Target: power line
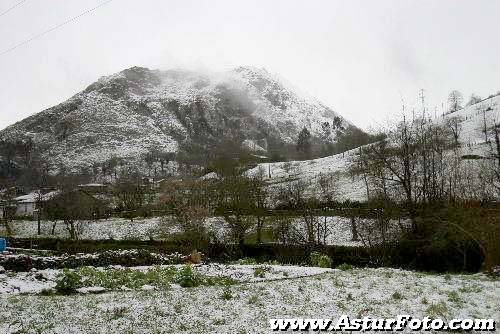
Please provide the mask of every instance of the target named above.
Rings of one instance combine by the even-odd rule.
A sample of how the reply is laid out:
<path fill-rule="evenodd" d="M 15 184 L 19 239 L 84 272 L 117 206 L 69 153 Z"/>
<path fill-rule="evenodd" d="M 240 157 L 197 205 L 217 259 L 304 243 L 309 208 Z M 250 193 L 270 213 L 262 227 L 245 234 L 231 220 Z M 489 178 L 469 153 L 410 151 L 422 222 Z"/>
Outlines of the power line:
<path fill-rule="evenodd" d="M 107 0 L 103 2 L 92 8 L 88 9 L 81 13 L 55 26 L 35 35 L 28 39 L 17 44 L 10 48 L 0 52 L 0 57 L 16 49 L 33 41 L 34 40 L 39 38 L 64 26 L 78 19 L 83 16 L 92 12 L 114 0 Z"/>
<path fill-rule="evenodd" d="M 22 0 L 18 2 L 6 10 L 0 13 L 0 17 L 4 16 L 6 14 L 20 5 L 27 1 L 28 0 Z"/>

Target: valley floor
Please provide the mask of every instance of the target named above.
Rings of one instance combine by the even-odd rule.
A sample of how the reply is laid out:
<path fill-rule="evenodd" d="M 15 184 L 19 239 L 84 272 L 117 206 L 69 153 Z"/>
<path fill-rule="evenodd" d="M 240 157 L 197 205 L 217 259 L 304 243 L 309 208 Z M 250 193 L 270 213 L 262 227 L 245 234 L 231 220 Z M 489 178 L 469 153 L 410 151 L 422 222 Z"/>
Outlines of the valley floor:
<path fill-rule="evenodd" d="M 168 288 L 109 292 L 101 294 L 79 294 L 70 296 L 4 293 L 0 295 L 0 332 L 5 333 L 212 333 L 270 333 L 268 318 L 327 318 L 336 319 L 343 314 L 355 317 L 395 317 L 400 314 L 406 314 L 416 317 L 437 317 L 448 320 L 455 318 L 493 318 L 498 322 L 500 318 L 500 282 L 482 274 L 468 275 L 434 275 L 386 268 L 374 269 L 329 269 L 271 266 L 274 273 L 289 271 L 290 275 L 270 275 L 256 281 L 248 273 L 255 269 L 251 266 L 214 267 L 206 268 L 196 268 L 211 275 L 219 271 L 224 275 L 242 272 L 237 284 L 229 287 L 217 286 L 204 286 L 193 288 L 183 288 L 173 285 Z"/>

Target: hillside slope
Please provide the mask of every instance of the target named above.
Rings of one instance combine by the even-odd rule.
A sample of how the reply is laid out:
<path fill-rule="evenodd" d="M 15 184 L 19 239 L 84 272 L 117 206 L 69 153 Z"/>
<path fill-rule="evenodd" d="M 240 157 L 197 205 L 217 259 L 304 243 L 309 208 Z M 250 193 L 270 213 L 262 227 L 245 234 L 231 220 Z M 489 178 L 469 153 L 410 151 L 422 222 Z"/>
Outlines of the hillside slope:
<path fill-rule="evenodd" d="M 306 185 L 306 194 L 321 199 L 322 191 L 319 182 L 322 176 L 335 175 L 335 196 L 337 200 L 363 201 L 367 199 L 366 188 L 362 180 L 349 174 L 349 168 L 356 156 L 357 148 L 343 153 L 319 159 L 272 163 L 263 163 L 248 171 L 248 175 L 254 176 L 261 173 L 275 193 L 297 181 L 301 182 Z M 484 131 L 484 123 L 490 131 L 494 124 L 500 122 L 500 94 L 484 100 L 478 103 L 464 108 L 456 112 L 438 117 L 435 121 L 442 124 L 454 119 L 458 122 L 458 128 L 461 156 L 487 156 L 491 151 L 491 142 L 495 139 L 489 134 L 487 143 Z M 468 168 L 474 168 L 475 160 L 463 160 Z"/>
<path fill-rule="evenodd" d="M 485 125 L 489 131 L 495 124 L 500 122 L 500 94 L 483 100 L 473 105 L 464 108 L 456 112 L 445 115 L 437 120 L 444 123 L 453 119 L 457 120 L 459 124 L 459 138 L 463 155 L 476 155 L 483 156 L 487 154 L 489 150 L 489 142 L 495 139 L 490 135 L 486 135 L 484 131 Z"/>

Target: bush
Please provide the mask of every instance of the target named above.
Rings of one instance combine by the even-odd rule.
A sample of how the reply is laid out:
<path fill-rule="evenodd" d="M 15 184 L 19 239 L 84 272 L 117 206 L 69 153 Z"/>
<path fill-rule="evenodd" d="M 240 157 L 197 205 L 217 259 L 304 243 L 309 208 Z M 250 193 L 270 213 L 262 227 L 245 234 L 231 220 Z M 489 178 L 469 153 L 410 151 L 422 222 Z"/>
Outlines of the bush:
<path fill-rule="evenodd" d="M 248 303 L 249 304 L 257 304 L 258 302 L 258 297 L 255 295 L 253 295 L 249 298 Z"/>
<path fill-rule="evenodd" d="M 182 287 L 196 287 L 202 284 L 202 280 L 200 276 L 194 272 L 191 265 L 189 264 L 185 264 L 182 269 L 178 272 L 176 282 Z"/>
<path fill-rule="evenodd" d="M 310 261 L 312 266 L 324 268 L 331 268 L 332 266 L 332 261 L 330 257 L 328 255 L 322 254 L 318 252 L 312 252 L 310 255 Z"/>
<path fill-rule="evenodd" d="M 55 288 L 58 293 L 64 294 L 68 294 L 75 293 L 78 288 L 82 287 L 82 283 L 81 276 L 76 272 L 68 269 L 64 269 L 56 278 L 56 286 Z"/>

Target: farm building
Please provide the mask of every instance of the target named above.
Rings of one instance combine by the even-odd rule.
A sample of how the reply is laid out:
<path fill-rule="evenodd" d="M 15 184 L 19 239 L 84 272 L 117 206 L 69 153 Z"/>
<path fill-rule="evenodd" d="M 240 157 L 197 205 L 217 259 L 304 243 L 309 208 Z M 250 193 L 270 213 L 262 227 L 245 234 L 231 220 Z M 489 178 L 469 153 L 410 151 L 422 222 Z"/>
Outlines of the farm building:
<path fill-rule="evenodd" d="M 36 190 L 26 195 L 20 196 L 13 199 L 16 204 L 16 211 L 15 215 L 21 217 L 32 217 L 36 218 L 38 211 L 38 203 L 45 202 L 57 195 L 60 191 L 55 190 L 43 193 L 45 192 L 40 190 Z"/>

